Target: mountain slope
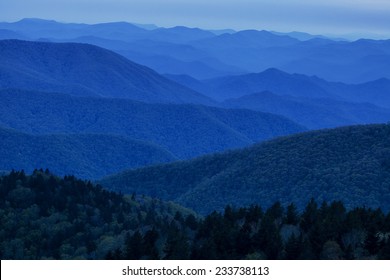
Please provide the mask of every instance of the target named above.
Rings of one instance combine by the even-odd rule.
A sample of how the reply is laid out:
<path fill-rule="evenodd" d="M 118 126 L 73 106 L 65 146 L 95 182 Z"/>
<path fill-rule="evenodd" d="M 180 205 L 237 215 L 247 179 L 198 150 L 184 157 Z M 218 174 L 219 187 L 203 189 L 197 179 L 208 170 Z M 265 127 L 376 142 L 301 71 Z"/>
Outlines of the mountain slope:
<path fill-rule="evenodd" d="M 315 76 L 309 76 L 298 74 L 290 74 L 274 68 L 270 68 L 263 72 L 223 77 L 201 81 L 204 85 L 203 93 L 216 99 L 221 100 L 232 98 L 237 98 L 245 95 L 263 91 L 270 91 L 279 95 L 288 95 L 296 97 L 315 98 L 329 98 L 343 100 L 351 102 L 366 102 L 381 106 L 390 107 L 390 80 L 384 78 L 377 80 L 359 84 L 350 84 L 330 82 L 319 78 Z M 190 87 L 193 84 L 182 82 L 178 79 L 176 80 Z M 198 85 L 197 89 L 202 89 Z"/>
<path fill-rule="evenodd" d="M 390 80 L 385 78 L 375 80 L 364 83 L 356 84 L 331 83 L 320 79 L 316 79 L 316 83 L 327 91 L 332 92 L 345 99 L 354 102 L 365 102 L 374 104 L 378 106 L 390 108 Z"/>
<path fill-rule="evenodd" d="M 284 95 L 294 97 L 311 99 L 316 98 L 336 99 L 356 103 L 370 103 L 382 107 L 390 107 L 390 80 L 385 78 L 358 84 L 349 84 L 338 82 L 330 82 L 315 76 L 308 76 L 300 74 L 290 74 L 274 68 L 270 68 L 262 72 L 239 75 L 228 76 L 205 80 L 184 79 L 179 76 L 171 75 L 170 77 L 177 82 L 218 100 L 223 100 L 242 97 L 242 96 L 265 91 L 269 91 L 279 95 Z"/>
<path fill-rule="evenodd" d="M 223 209 L 225 204 L 244 205 L 259 203 L 263 206 L 269 206 L 273 201 L 294 202 L 301 208 L 312 196 L 318 200 L 343 200 L 348 207 L 359 206 L 381 207 L 388 212 L 390 208 L 390 144 L 388 140 L 390 136 L 390 125 L 371 125 L 346 127 L 330 130 L 315 131 L 277 139 L 240 150 L 198 158 L 193 160 L 123 172 L 103 179 L 101 183 L 108 188 L 126 193 L 136 192 L 179 202 L 186 206 L 204 213 L 216 209 Z"/>
<path fill-rule="evenodd" d="M 25 40 L 28 39 L 24 36 L 14 31 L 13 31 L 6 29 L 0 29 L 0 40 L 7 39 L 14 39 Z"/>
<path fill-rule="evenodd" d="M 176 82 L 194 90 L 198 92 L 204 93 L 206 96 L 210 91 L 211 93 L 211 89 L 209 85 L 204 81 L 199 80 L 194 77 L 190 75 L 183 74 L 179 75 L 171 74 L 165 74 L 164 76 Z"/>
<path fill-rule="evenodd" d="M 0 88 L 18 88 L 30 90 L 57 91 L 76 95 L 124 98 L 149 102 L 178 103 L 197 103 L 212 104 L 213 102 L 204 96 L 163 77 L 148 68 L 132 62 L 113 52 L 91 45 L 71 43 L 51 43 L 9 40 L 2 40 L 0 44 L 0 58 L 3 62 L 0 66 Z"/>
<path fill-rule="evenodd" d="M 164 149 L 153 144 L 120 136 L 92 134 L 81 134 L 33 135 L 21 133 L 14 130 L 6 129 L 0 127 L 0 170 L 19 170 L 23 169 L 27 172 L 31 172 L 35 169 L 44 168 L 48 168 L 52 171 L 62 175 L 72 174 L 83 178 L 94 179 L 129 168 L 133 168 L 165 162 L 173 161 L 175 157 Z"/>
<path fill-rule="evenodd" d="M 247 110 L 239 110 L 216 108 L 198 105 L 150 104 L 121 99 L 108 99 L 70 96 L 61 94 L 23 91 L 19 90 L 2 90 L 0 94 L 0 125 L 35 134 L 60 133 L 87 133 L 112 134 L 125 136 L 154 143 L 168 150 L 177 157 L 182 159 L 238 147 L 242 147 L 260 141 L 305 130 L 303 127 L 283 117 L 275 115 Z"/>
<path fill-rule="evenodd" d="M 212 78 L 220 76 L 242 73 L 245 72 L 233 66 L 227 65 L 212 57 L 206 52 L 198 50 L 190 45 L 184 44 L 178 44 L 148 40 L 144 40 L 132 42 L 128 42 L 120 40 L 109 40 L 94 36 L 84 36 L 66 40 L 54 40 L 60 42 L 64 42 L 69 41 L 74 42 L 91 44 L 112 50 L 135 62 L 151 68 L 160 73 L 169 73 L 173 74 L 177 73 L 190 75 L 201 79 Z"/>
<path fill-rule="evenodd" d="M 390 110 L 366 103 L 355 103 L 338 100 L 328 99 L 312 99 L 277 95 L 270 92 L 261 92 L 243 96 L 238 98 L 226 100 L 223 104 L 231 108 L 243 108 L 282 115 L 311 129 L 329 128 L 334 127 L 356 124 L 383 123 L 390 120 Z"/>

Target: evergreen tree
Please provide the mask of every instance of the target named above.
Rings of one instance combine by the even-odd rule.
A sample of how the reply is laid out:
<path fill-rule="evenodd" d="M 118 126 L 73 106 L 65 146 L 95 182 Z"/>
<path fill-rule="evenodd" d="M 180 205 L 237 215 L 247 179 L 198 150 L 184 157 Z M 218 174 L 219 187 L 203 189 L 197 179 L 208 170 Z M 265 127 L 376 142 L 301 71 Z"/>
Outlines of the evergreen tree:
<path fill-rule="evenodd" d="M 388 237 L 387 236 L 387 241 L 384 242 L 382 247 L 380 249 L 378 255 L 378 259 L 385 260 L 390 260 L 390 238 Z"/>
<path fill-rule="evenodd" d="M 301 237 L 297 237 L 293 234 L 292 234 L 287 241 L 285 245 L 285 259 L 290 260 L 295 260 L 299 259 L 301 255 L 303 250 L 302 245 Z"/>
<path fill-rule="evenodd" d="M 189 245 L 187 236 L 179 231 L 175 231 L 177 232 L 171 232 L 168 236 L 167 240 L 164 246 L 164 255 L 165 253 L 164 259 L 169 260 L 185 260 L 189 259 L 190 255 L 190 247 Z"/>
<path fill-rule="evenodd" d="M 301 217 L 301 221 L 300 225 L 302 229 L 306 232 L 308 232 L 311 227 L 315 224 L 317 220 L 318 210 L 318 206 L 314 199 L 312 198 L 306 206 L 304 211 Z"/>
<path fill-rule="evenodd" d="M 141 258 L 144 254 L 143 240 L 142 236 L 139 231 L 137 231 L 132 235 L 128 235 L 126 241 L 126 245 L 124 254 L 124 258 L 130 260 L 134 260 L 141 259 Z"/>
<path fill-rule="evenodd" d="M 284 222 L 287 224 L 296 225 L 299 221 L 299 219 L 297 209 L 294 203 L 292 203 L 287 206 L 287 210 L 285 220 Z"/>
<path fill-rule="evenodd" d="M 143 244 L 144 252 L 147 258 L 150 259 L 154 260 L 159 259 L 159 254 L 158 250 L 156 246 L 156 243 L 159 237 L 159 235 L 158 231 L 154 228 L 151 228 L 153 229 L 147 231 L 144 236 L 143 239 Z"/>
<path fill-rule="evenodd" d="M 276 259 L 280 258 L 282 250 L 282 242 L 278 228 L 276 226 L 274 221 L 271 216 L 265 215 L 261 222 L 261 226 L 259 232 L 255 236 L 255 250 L 264 252 L 268 259 Z"/>
<path fill-rule="evenodd" d="M 366 238 L 364 242 L 364 247 L 368 252 L 371 255 L 376 255 L 378 252 L 380 248 L 380 242 L 376 231 L 372 229 L 369 229 L 367 233 Z"/>

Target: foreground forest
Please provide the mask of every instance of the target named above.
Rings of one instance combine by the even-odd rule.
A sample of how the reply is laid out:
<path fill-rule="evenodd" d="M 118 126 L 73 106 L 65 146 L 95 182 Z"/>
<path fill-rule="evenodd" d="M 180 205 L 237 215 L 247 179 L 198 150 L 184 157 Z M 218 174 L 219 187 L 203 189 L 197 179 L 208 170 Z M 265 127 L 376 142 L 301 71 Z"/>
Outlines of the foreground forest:
<path fill-rule="evenodd" d="M 88 181 L 82 181 L 72 176 L 56 177 L 48 171 L 37 170 L 31 175 L 27 175 L 22 171 L 14 171 L 0 178 L 0 222 L 2 226 L 0 233 L 0 259 L 7 259 L 390 259 L 390 213 L 383 213 L 380 209 L 362 208 L 346 209 L 343 203 L 338 201 L 319 204 L 312 199 L 306 205 L 303 211 L 299 212 L 294 204 L 284 206 L 277 201 L 266 210 L 257 205 L 238 208 L 227 206 L 223 212 L 214 212 L 204 217 L 200 217 L 191 211 L 172 203 L 168 203 L 135 194 L 128 196 L 108 191 Z"/>

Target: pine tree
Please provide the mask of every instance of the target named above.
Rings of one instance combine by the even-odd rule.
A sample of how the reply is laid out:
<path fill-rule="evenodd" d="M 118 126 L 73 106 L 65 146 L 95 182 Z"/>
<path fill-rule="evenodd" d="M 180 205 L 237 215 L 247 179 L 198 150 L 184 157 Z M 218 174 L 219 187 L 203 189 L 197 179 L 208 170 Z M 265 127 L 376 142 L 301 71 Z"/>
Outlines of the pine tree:
<path fill-rule="evenodd" d="M 308 232 L 311 227 L 316 223 L 318 212 L 318 206 L 314 199 L 312 198 L 307 205 L 301 217 L 301 221 L 300 225 L 302 229 L 306 232 Z"/>
<path fill-rule="evenodd" d="M 292 234 L 287 241 L 285 245 L 285 259 L 290 260 L 297 260 L 301 256 L 303 248 L 302 249 L 302 244 L 301 237 L 297 237 L 293 234 Z"/>
<path fill-rule="evenodd" d="M 364 248 L 367 250 L 370 255 L 376 255 L 378 252 L 380 248 L 379 244 L 379 240 L 377 234 L 378 233 L 373 230 L 368 230 L 364 244 Z"/>
<path fill-rule="evenodd" d="M 155 260 L 159 259 L 159 254 L 158 250 L 156 246 L 156 243 L 159 237 L 158 231 L 154 228 L 152 228 L 152 229 L 146 232 L 143 238 L 143 244 L 144 252 L 147 258 L 150 259 Z"/>
<path fill-rule="evenodd" d="M 185 260 L 189 259 L 190 253 L 190 249 L 187 236 L 179 231 L 174 232 L 176 233 L 170 233 L 168 237 L 163 250 L 165 254 L 164 259 L 169 260 Z"/>
<path fill-rule="evenodd" d="M 144 255 L 143 240 L 142 236 L 139 231 L 137 231 L 132 235 L 128 235 L 126 239 L 126 245 L 124 254 L 124 258 L 130 260 L 139 260 Z"/>
<path fill-rule="evenodd" d="M 297 224 L 299 221 L 299 219 L 297 209 L 294 203 L 292 203 L 288 205 L 287 210 L 286 216 L 284 221 L 286 224 L 297 225 Z"/>

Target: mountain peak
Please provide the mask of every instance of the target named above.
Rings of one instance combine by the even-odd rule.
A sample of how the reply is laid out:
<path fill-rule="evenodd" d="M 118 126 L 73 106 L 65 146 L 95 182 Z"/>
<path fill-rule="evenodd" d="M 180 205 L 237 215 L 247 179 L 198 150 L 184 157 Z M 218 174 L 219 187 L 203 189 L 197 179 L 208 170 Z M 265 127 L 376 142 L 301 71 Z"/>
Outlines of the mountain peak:
<path fill-rule="evenodd" d="M 259 73 L 260 74 L 266 74 L 281 75 L 289 75 L 288 73 L 273 67 L 272 67 L 270 68 L 269 68 L 265 70 L 264 71 Z"/>
<path fill-rule="evenodd" d="M 36 23 L 41 22 L 46 22 L 57 23 L 57 21 L 53 20 L 42 19 L 38 18 L 24 18 L 19 21 L 17 22 L 32 22 Z"/>
<path fill-rule="evenodd" d="M 54 20 L 50 20 L 37 18 L 24 18 L 16 22 L 15 23 L 15 24 L 20 25 L 29 25 L 33 24 L 33 25 L 42 27 L 43 26 L 57 24 L 59 25 L 62 24 Z"/>

